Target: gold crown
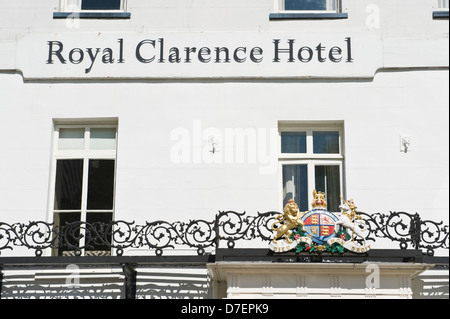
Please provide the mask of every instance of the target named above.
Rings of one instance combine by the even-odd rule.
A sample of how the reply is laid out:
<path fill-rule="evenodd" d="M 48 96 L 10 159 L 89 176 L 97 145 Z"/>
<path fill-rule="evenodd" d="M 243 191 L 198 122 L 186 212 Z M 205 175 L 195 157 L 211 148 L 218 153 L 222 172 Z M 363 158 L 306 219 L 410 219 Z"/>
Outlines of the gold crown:
<path fill-rule="evenodd" d="M 296 202 L 292 199 L 290 199 L 286 205 L 285 204 L 284 210 L 288 209 L 291 208 L 289 209 L 294 209 L 298 210 L 298 206 Z"/>

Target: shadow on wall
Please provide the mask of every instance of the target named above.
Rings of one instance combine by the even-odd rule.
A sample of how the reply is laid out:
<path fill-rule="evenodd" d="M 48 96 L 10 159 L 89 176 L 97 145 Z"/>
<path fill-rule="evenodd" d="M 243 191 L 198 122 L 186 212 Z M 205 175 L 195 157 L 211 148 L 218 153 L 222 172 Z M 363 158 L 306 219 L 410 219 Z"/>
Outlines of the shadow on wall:
<path fill-rule="evenodd" d="M 413 299 L 449 299 L 449 276 L 448 270 L 432 270 L 424 273 L 413 279 L 412 283 L 413 293 Z"/>
<path fill-rule="evenodd" d="M 77 269 L 69 271 L 65 269 L 46 268 L 19 270 L 3 270 L 3 278 L 1 294 L 1 299 L 121 299 L 125 297 L 125 277 L 120 267 L 111 269 Z M 136 299 L 200 299 L 209 298 L 209 282 L 206 270 L 202 269 L 169 269 L 138 269 L 136 295 Z"/>
<path fill-rule="evenodd" d="M 124 276 L 120 267 L 112 268 L 81 269 L 73 264 L 69 266 L 61 269 L 52 267 L 36 267 L 8 269 L 2 269 L 3 276 L 1 294 L 1 299 L 118 299 L 124 297 Z"/>
<path fill-rule="evenodd" d="M 138 269 L 136 294 L 136 298 L 141 299 L 201 299 L 210 298 L 209 291 L 209 279 L 207 275 L 206 270 L 202 269 L 194 270 L 179 269 L 159 271 L 155 269 L 148 269 L 146 270 Z"/>

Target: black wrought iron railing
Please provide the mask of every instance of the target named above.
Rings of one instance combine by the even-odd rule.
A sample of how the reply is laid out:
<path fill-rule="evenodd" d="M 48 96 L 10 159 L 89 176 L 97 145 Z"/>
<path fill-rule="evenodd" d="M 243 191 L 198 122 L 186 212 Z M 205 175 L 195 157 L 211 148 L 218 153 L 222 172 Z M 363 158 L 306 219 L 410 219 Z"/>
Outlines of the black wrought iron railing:
<path fill-rule="evenodd" d="M 22 247 L 33 250 L 36 256 L 41 256 L 46 249 L 51 249 L 54 255 L 110 254 L 114 252 L 116 256 L 122 256 L 125 250 L 131 248 L 147 249 L 153 251 L 158 256 L 162 255 L 165 250 L 180 247 L 187 247 L 196 249 L 198 255 L 203 255 L 208 248 L 219 248 L 219 243 L 226 243 L 227 248 L 234 248 L 237 241 L 261 240 L 269 242 L 273 237 L 272 227 L 278 212 L 258 213 L 255 217 L 232 211 L 222 211 L 217 214 L 213 220 L 195 220 L 170 222 L 161 220 L 150 222 L 140 225 L 133 222 L 119 221 L 89 223 L 83 222 L 73 222 L 60 226 L 42 221 L 9 224 L 0 222 L 0 252 L 7 250 L 13 250 Z M 387 214 L 378 213 L 370 214 L 359 212 L 365 221 L 369 232 L 366 240 L 374 242 L 379 238 L 388 239 L 398 244 L 402 250 L 410 247 L 417 249 L 430 256 L 434 255 L 436 249 L 449 249 L 449 226 L 440 221 L 423 220 L 418 214 L 411 214 L 404 212 L 391 212 Z"/>

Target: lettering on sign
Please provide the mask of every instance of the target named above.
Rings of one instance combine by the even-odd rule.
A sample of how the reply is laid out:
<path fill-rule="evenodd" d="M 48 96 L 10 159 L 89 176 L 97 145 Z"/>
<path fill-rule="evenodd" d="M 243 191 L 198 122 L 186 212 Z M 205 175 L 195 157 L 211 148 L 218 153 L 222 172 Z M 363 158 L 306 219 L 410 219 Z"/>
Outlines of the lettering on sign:
<path fill-rule="evenodd" d="M 143 64 L 184 64 L 188 65 L 193 63 L 208 64 L 242 64 L 246 63 L 259 64 L 266 60 L 272 64 L 289 63 L 315 63 L 324 64 L 353 63 L 351 37 L 345 37 L 342 41 L 340 46 L 324 44 L 320 42 L 313 46 L 304 45 L 301 40 L 293 39 L 273 39 L 271 51 L 260 46 L 198 46 L 168 46 L 166 38 L 160 37 L 152 39 L 143 39 L 131 50 L 126 50 L 126 42 L 124 38 L 119 38 L 114 46 L 106 47 L 67 47 L 63 41 L 51 40 L 47 41 L 48 54 L 45 62 L 49 65 L 62 64 L 83 65 L 84 73 L 88 74 L 99 64 L 124 64 L 130 61 L 134 61 Z M 126 56 L 130 51 L 135 54 Z M 270 55 L 270 59 L 266 59 L 266 55 Z"/>

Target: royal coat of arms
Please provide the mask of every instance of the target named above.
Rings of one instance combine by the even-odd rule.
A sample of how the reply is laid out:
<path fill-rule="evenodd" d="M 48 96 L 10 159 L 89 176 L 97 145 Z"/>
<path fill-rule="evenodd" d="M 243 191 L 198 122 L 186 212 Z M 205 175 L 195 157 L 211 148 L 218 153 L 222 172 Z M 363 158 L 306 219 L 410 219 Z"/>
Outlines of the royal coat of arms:
<path fill-rule="evenodd" d="M 285 252 L 295 249 L 296 253 L 307 251 L 311 252 L 324 251 L 334 253 L 342 253 L 347 250 L 357 253 L 366 253 L 371 247 L 366 242 L 365 238 L 367 235 L 367 226 L 362 218 L 357 214 L 356 207 L 353 200 L 347 200 L 341 199 L 343 203 L 339 206 L 341 210 L 340 214 L 336 214 L 328 211 L 324 193 L 313 190 L 312 211 L 300 212 L 297 204 L 291 199 L 284 208 L 283 213 L 276 217 L 276 221 L 271 228 L 275 233 L 274 237 L 269 246 L 272 251 L 277 252 Z"/>

